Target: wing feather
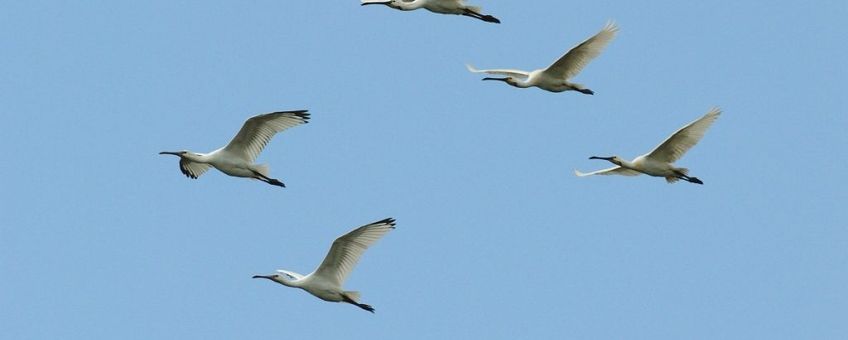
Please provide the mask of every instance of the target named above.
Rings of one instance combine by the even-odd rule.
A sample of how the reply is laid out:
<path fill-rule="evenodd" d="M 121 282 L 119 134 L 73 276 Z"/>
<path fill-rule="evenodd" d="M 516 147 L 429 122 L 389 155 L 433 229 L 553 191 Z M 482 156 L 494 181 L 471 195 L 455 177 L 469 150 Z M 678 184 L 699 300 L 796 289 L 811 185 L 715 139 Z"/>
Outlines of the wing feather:
<path fill-rule="evenodd" d="M 702 117 L 690 123 L 678 130 L 644 157 L 668 163 L 673 163 L 679 159 L 690 149 L 700 141 L 708 128 L 709 128 L 722 112 L 719 108 L 715 107 Z"/>
<path fill-rule="evenodd" d="M 567 52 L 550 66 L 543 71 L 553 74 L 564 79 L 569 79 L 577 75 L 584 67 L 601 53 L 606 46 L 615 36 L 618 31 L 617 25 L 613 22 L 608 22 L 600 32 L 574 47 Z"/>
<path fill-rule="evenodd" d="M 210 168 L 209 164 L 193 162 L 188 160 L 184 158 L 181 158 L 179 164 L 181 172 L 186 176 L 193 179 L 196 179 L 204 173 Z"/>
<path fill-rule="evenodd" d="M 307 123 L 310 117 L 309 113 L 305 110 L 298 110 L 294 111 L 285 111 L 268 113 L 255 116 L 248 119 L 238 133 L 224 149 L 234 154 L 240 154 L 247 160 L 252 163 L 258 156 L 275 134 L 294 126 Z"/>
<path fill-rule="evenodd" d="M 594 171 L 595 172 L 584 173 L 577 170 L 574 171 L 576 176 L 581 177 L 596 175 L 612 175 L 635 176 L 642 174 L 637 171 L 630 169 L 625 168 L 618 166 L 616 166 L 611 168 Z"/>
<path fill-rule="evenodd" d="M 341 287 L 349 274 L 357 263 L 359 259 L 366 249 L 375 243 L 383 236 L 391 230 L 395 228 L 395 220 L 391 218 L 387 218 L 358 228 L 336 239 L 333 243 L 325 259 L 312 275 L 323 278 L 338 285 Z"/>
<path fill-rule="evenodd" d="M 504 75 L 518 78 L 525 79 L 529 77 L 529 73 L 525 71 L 520 70 L 508 69 L 491 69 L 481 70 L 477 69 L 470 64 L 466 64 L 467 69 L 471 72 L 476 73 L 483 73 L 495 75 Z"/>

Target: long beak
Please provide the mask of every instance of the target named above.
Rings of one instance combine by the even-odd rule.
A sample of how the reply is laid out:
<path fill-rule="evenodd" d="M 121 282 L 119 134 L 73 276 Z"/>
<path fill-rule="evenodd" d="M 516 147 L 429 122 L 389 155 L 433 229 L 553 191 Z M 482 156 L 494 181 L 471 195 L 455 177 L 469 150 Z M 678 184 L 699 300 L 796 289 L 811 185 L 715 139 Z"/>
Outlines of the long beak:
<path fill-rule="evenodd" d="M 255 278 L 260 278 L 269 279 L 269 280 L 273 278 L 270 276 L 259 275 L 255 275 L 251 278 L 257 279 Z"/>
<path fill-rule="evenodd" d="M 603 160 L 612 161 L 613 157 L 603 157 L 593 156 L 588 159 L 598 159 Z"/>
<path fill-rule="evenodd" d="M 387 5 L 387 6 L 392 2 L 390 1 L 387 1 L 383 2 L 364 2 L 360 5 L 362 6 L 369 5 L 373 5 L 377 4 L 382 5 Z"/>
<path fill-rule="evenodd" d="M 167 154 L 170 155 L 180 156 L 181 155 L 177 152 L 172 152 L 164 151 L 159 153 L 161 155 Z"/>
<path fill-rule="evenodd" d="M 506 82 L 509 78 L 503 78 L 491 77 L 487 77 L 482 79 L 484 81 L 489 80 L 493 80 Z"/>

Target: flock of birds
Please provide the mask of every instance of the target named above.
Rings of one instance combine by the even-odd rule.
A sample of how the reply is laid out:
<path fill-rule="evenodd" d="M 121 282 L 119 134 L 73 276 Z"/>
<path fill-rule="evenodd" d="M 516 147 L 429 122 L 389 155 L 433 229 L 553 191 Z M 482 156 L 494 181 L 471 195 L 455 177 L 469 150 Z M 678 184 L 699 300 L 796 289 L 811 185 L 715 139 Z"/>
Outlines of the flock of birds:
<path fill-rule="evenodd" d="M 295 126 L 308 123 L 310 116 L 307 110 L 293 110 L 256 115 L 246 120 L 239 132 L 226 146 L 208 153 L 198 153 L 185 150 L 174 152 L 164 151 L 159 153 L 178 156 L 181 173 L 195 180 L 212 167 L 230 176 L 256 179 L 275 186 L 285 187 L 284 182 L 270 177 L 269 168 L 266 164 L 255 164 L 256 159 L 275 134 Z M 252 276 L 270 280 L 289 287 L 300 288 L 325 301 L 349 303 L 373 313 L 375 308 L 360 302 L 360 293 L 355 291 L 345 291 L 341 286 L 366 249 L 395 227 L 395 219 L 387 218 L 357 228 L 337 238 L 322 263 L 312 273 L 305 275 L 285 270 L 277 270 L 275 274 Z M 651 151 L 630 161 L 624 160 L 617 156 L 603 157 L 593 156 L 589 158 L 609 161 L 616 166 L 587 173 L 575 170 L 576 176 L 607 175 L 635 176 L 642 174 L 665 178 L 669 184 L 681 180 L 697 184 L 704 184 L 698 177 L 689 176 L 689 169 L 677 167 L 672 164 L 679 159 L 701 139 L 706 131 L 721 113 L 720 109 L 714 108 L 702 117 L 682 127 Z M 510 69 L 495 69 L 479 70 L 467 64 L 468 71 L 504 77 L 487 77 L 482 79 L 501 81 L 518 88 L 536 87 L 552 92 L 575 91 L 590 95 L 595 93 L 583 85 L 568 81 L 581 71 L 590 61 L 598 56 L 614 37 L 619 28 L 611 21 L 598 33 L 572 48 L 550 66 L 530 72 Z M 466 5 L 463 0 L 362 0 L 361 5 L 384 5 L 394 9 L 408 11 L 422 8 L 436 13 L 462 15 L 493 23 L 500 23 L 500 19 L 481 13 L 480 7 Z"/>

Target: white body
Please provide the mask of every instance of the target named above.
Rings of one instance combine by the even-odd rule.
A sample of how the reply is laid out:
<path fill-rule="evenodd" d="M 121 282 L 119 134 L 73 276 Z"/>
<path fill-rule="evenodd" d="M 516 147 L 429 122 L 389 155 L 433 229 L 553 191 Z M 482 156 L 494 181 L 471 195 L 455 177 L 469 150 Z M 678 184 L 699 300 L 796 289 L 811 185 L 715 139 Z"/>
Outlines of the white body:
<path fill-rule="evenodd" d="M 186 151 L 172 152 L 163 152 L 159 153 L 180 156 L 180 171 L 188 177 L 196 179 L 208 170 L 211 166 L 230 176 L 259 179 L 273 185 L 284 186 L 282 182 L 269 177 L 269 166 L 254 163 L 259 154 L 275 134 L 297 125 L 308 123 L 309 115 L 306 110 L 276 112 L 250 117 L 230 143 L 223 147 L 206 154 Z"/>
<path fill-rule="evenodd" d="M 361 5 L 370 5 L 381 4 L 402 11 L 410 11 L 420 9 L 425 9 L 431 12 L 442 14 L 464 15 L 473 17 L 490 22 L 499 23 L 499 20 L 491 16 L 482 14 L 479 6 L 466 5 L 464 0 L 362 0 Z"/>
<path fill-rule="evenodd" d="M 494 75 L 504 75 L 506 78 L 484 78 L 484 80 L 499 80 L 518 88 L 537 87 L 552 92 L 560 92 L 572 90 L 579 91 L 586 94 L 593 94 L 593 92 L 582 85 L 568 81 L 573 77 L 577 75 L 590 61 L 597 57 L 614 37 L 618 30 L 616 24 L 610 21 L 600 32 L 574 47 L 547 68 L 534 70 L 530 72 L 512 69 L 493 69 L 479 70 L 470 65 L 467 65 L 468 70 L 475 73 L 484 73 Z"/>
<path fill-rule="evenodd" d="M 347 302 L 369 311 L 375 311 L 371 306 L 359 303 L 359 293 L 354 291 L 345 291 L 342 287 L 346 279 L 366 249 L 395 227 L 395 219 L 388 218 L 355 229 L 348 233 L 337 238 L 333 243 L 326 257 L 316 270 L 305 276 L 294 272 L 283 270 L 277 270 L 277 274 L 267 276 L 257 275 L 253 278 L 263 278 L 268 279 L 288 287 L 299 288 L 323 300 L 333 302 Z"/>
<path fill-rule="evenodd" d="M 682 179 L 703 185 L 697 178 L 688 176 L 688 169 L 675 167 L 673 163 L 679 159 L 690 149 L 698 143 L 708 129 L 721 113 L 720 109 L 714 108 L 702 117 L 688 124 L 674 133 L 649 153 L 640 156 L 629 162 L 616 156 L 610 157 L 592 157 L 592 159 L 605 159 L 617 165 L 611 168 L 585 173 L 575 170 L 576 176 L 607 175 L 617 175 L 634 176 L 642 174 L 658 177 L 664 177 L 670 184 Z"/>

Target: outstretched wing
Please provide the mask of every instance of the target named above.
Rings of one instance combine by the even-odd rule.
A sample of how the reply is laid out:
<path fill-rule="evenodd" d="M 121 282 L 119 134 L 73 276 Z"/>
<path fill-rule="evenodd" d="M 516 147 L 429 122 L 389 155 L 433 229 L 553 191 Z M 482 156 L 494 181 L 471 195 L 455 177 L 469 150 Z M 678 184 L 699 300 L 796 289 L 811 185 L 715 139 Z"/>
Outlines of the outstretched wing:
<path fill-rule="evenodd" d="M 312 275 L 316 277 L 320 277 L 336 284 L 341 287 L 349 274 L 354 267 L 365 250 L 388 232 L 395 228 L 395 220 L 391 218 L 387 218 L 358 228 L 336 239 L 333 243 L 325 259 Z"/>
<path fill-rule="evenodd" d="M 587 173 L 583 173 L 578 170 L 574 171 L 576 176 L 581 177 L 596 175 L 612 175 L 635 176 L 642 174 L 638 171 L 618 166 L 610 168 L 596 171 Z"/>
<path fill-rule="evenodd" d="M 672 163 L 680 158 L 690 149 L 699 142 L 704 135 L 706 131 L 718 117 L 722 113 L 718 107 L 712 109 L 702 117 L 688 124 L 674 133 L 667 139 L 653 150 L 644 156 L 644 157 L 668 163 Z"/>
<path fill-rule="evenodd" d="M 196 179 L 204 173 L 210 168 L 209 164 L 193 162 L 188 160 L 184 158 L 181 158 L 179 164 L 181 172 L 186 176 L 193 179 Z"/>
<path fill-rule="evenodd" d="M 521 79 L 525 79 L 529 77 L 529 73 L 524 71 L 519 70 L 507 69 L 493 69 L 481 70 L 474 68 L 471 64 L 466 64 L 467 69 L 471 72 L 476 73 L 483 73 L 495 75 L 504 75 Z"/>
<path fill-rule="evenodd" d="M 309 113 L 305 110 L 298 110 L 296 111 L 286 111 L 263 114 L 249 118 L 238 133 L 224 149 L 231 153 L 240 155 L 250 162 L 254 162 L 263 149 L 275 134 L 294 126 L 307 123 L 309 118 Z"/>
<path fill-rule="evenodd" d="M 614 22 L 608 22 L 600 32 L 571 49 L 555 62 L 543 71 L 559 78 L 565 79 L 569 79 L 577 75 L 584 67 L 601 53 L 605 47 L 614 37 L 618 29 Z"/>

